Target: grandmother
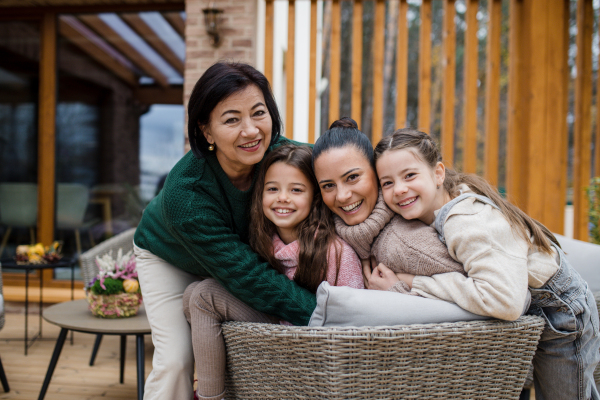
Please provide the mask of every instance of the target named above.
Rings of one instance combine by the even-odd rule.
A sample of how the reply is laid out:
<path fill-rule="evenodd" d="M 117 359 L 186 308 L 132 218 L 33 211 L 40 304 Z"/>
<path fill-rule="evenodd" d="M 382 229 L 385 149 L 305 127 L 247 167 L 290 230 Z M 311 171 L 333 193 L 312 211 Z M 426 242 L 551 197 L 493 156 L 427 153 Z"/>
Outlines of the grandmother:
<path fill-rule="evenodd" d="M 153 368 L 145 384 L 145 399 L 191 399 L 193 392 L 193 355 L 190 330 L 182 309 L 182 293 L 191 282 L 211 276 L 231 293 L 255 309 L 301 326 L 307 324 L 316 305 L 315 296 L 269 266 L 249 246 L 249 210 L 257 165 L 272 148 L 292 142 L 280 136 L 282 125 L 276 104 L 265 76 L 249 65 L 223 62 L 211 66 L 194 86 L 188 105 L 188 135 L 192 151 L 187 153 L 170 172 L 162 190 L 146 209 L 133 239 L 140 284 L 154 344 Z"/>

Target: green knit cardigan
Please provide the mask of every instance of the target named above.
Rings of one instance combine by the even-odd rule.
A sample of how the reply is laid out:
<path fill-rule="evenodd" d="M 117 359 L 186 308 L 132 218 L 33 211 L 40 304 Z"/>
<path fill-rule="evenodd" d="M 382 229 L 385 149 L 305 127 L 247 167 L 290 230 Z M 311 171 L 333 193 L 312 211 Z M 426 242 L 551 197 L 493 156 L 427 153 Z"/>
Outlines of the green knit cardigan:
<path fill-rule="evenodd" d="M 200 159 L 195 158 L 190 150 L 171 170 L 160 193 L 152 200 L 145 210 L 134 237 L 135 244 L 183 270 L 195 275 L 214 278 L 231 293 L 258 311 L 277 316 L 296 325 L 307 325 L 316 304 L 315 295 L 276 271 L 249 247 L 249 212 L 256 173 L 249 190 L 241 191 L 234 187 L 221 167 L 215 155 L 211 153 Z M 296 143 L 281 137 L 268 151 L 283 144 Z"/>

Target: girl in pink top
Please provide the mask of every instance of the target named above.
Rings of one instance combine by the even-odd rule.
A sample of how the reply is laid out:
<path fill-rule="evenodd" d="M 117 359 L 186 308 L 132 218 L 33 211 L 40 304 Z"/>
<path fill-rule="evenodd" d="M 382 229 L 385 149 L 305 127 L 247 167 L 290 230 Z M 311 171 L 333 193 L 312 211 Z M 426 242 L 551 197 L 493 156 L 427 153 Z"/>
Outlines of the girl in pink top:
<path fill-rule="evenodd" d="M 323 203 L 312 168 L 312 148 L 305 146 L 286 145 L 276 149 L 266 156 L 258 176 L 253 197 L 251 212 L 251 228 L 250 245 L 257 253 L 268 261 L 274 268 L 310 291 L 315 292 L 320 283 L 326 280 L 332 285 L 359 288 L 364 287 L 360 260 L 354 250 L 335 233 L 335 228 L 330 211 Z"/>
<path fill-rule="evenodd" d="M 276 148 L 265 157 L 258 173 L 253 195 L 250 230 L 250 246 L 274 268 L 306 289 L 315 292 L 321 282 L 326 281 L 333 285 L 364 289 L 364 284 L 360 259 L 351 247 L 336 235 L 331 213 L 323 203 L 312 168 L 312 149 L 307 146 L 286 145 Z M 183 294 L 184 312 L 191 327 L 192 341 L 198 381 L 193 398 L 216 400 L 224 398 L 226 354 L 220 323 L 227 321 L 239 321 L 289 324 L 255 310 L 229 294 L 215 279 L 206 279 L 190 284 Z"/>

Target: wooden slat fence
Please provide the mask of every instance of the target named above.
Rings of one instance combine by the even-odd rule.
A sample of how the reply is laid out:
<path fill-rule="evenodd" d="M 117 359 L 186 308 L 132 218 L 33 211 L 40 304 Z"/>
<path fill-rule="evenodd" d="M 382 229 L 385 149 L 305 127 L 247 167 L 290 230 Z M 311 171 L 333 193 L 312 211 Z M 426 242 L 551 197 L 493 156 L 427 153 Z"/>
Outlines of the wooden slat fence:
<path fill-rule="evenodd" d="M 591 0 L 422 0 L 418 8 L 418 38 L 409 35 L 409 16 L 414 3 L 406 0 L 266 0 L 265 74 L 270 80 L 273 74 L 274 2 L 288 3 L 288 45 L 285 60 L 286 136 L 293 138 L 294 118 L 308 118 L 308 141 L 313 143 L 322 131 L 317 121 L 321 111 L 317 109 L 322 70 L 317 64 L 318 51 L 329 51 L 328 85 L 327 125 L 340 117 L 341 101 L 351 101 L 351 116 L 361 127 L 365 116 L 364 71 L 372 71 L 368 116 L 370 126 L 365 130 L 375 144 L 386 134 L 410 124 L 439 138 L 444 160 L 454 167 L 456 154 L 463 155 L 456 163 L 464 172 L 481 173 L 493 184 L 505 187 L 510 199 L 558 233 L 563 233 L 562 210 L 554 210 L 558 217 L 549 217 L 555 204 L 564 204 L 567 199 L 567 186 L 573 187 L 572 200 L 575 214 L 574 237 L 587 240 L 587 220 L 588 204 L 584 189 L 591 177 L 600 175 L 600 123 L 592 121 L 600 101 L 600 78 L 596 83 L 596 99 L 592 95 L 594 87 L 593 55 L 600 51 L 592 52 L 595 14 Z M 310 55 L 308 115 L 294 116 L 295 45 L 299 39 L 295 20 L 298 5 L 301 1 L 310 5 Z M 350 70 L 351 84 L 350 99 L 340 99 L 343 71 L 341 42 L 344 29 L 351 29 L 352 51 Z M 573 166 L 572 185 L 567 184 L 568 130 L 567 115 L 573 113 Z M 432 72 L 439 66 L 441 80 L 439 124 L 435 123 L 435 99 L 432 95 Z M 397 17 L 394 59 L 386 53 L 386 20 Z M 570 75 L 574 69 L 568 66 L 570 24 L 577 26 L 576 76 Z M 417 117 L 408 115 L 409 104 L 408 87 L 412 79 L 418 79 Z M 457 8 L 464 14 L 464 52 L 457 55 Z M 327 1 L 330 14 L 327 31 L 317 32 L 319 9 Z M 395 87 L 385 86 L 383 65 L 392 62 L 395 69 Z M 368 7 L 373 13 L 372 40 L 366 43 L 364 14 Z M 391 97 L 396 120 L 393 129 L 385 125 L 385 109 Z M 418 51 L 418 70 L 409 77 L 409 48 Z M 343 25 L 342 3 L 352 2 L 352 17 Z M 432 55 L 432 37 L 441 36 L 441 57 Z M 555 95 L 556 106 L 543 105 L 538 93 Z M 441 32 L 432 32 L 432 22 L 442 7 Z M 574 79 L 574 108 L 569 110 L 569 79 Z M 328 36 L 328 48 L 318 48 L 317 37 L 321 33 Z M 508 78 L 508 95 L 501 96 L 501 76 Z M 481 51 L 479 31 L 483 26 L 486 31 L 486 47 Z M 500 143 L 501 125 L 505 126 L 506 156 Z M 545 200 L 551 186 L 555 192 L 553 203 Z M 569 6 L 577 7 L 576 21 L 570 17 Z M 502 67 L 502 53 L 508 52 L 508 67 Z M 546 136 L 549 129 L 556 131 L 555 143 Z M 503 183 L 500 179 L 500 165 L 507 166 Z M 537 164 L 545 165 L 550 176 L 544 179 L 544 170 L 539 170 Z M 532 61 L 530 54 L 545 55 L 543 60 Z M 485 60 L 485 72 L 479 72 L 478 60 Z M 535 13 L 541 13 L 546 22 L 536 23 Z M 364 54 L 371 54 L 370 65 L 364 65 Z M 508 32 L 502 32 L 503 20 L 508 20 Z M 548 21 L 560 27 L 548 30 Z M 418 45 L 409 47 L 413 40 L 418 40 Z M 486 20 L 478 19 L 483 10 Z M 536 112 L 546 115 L 538 120 Z"/>

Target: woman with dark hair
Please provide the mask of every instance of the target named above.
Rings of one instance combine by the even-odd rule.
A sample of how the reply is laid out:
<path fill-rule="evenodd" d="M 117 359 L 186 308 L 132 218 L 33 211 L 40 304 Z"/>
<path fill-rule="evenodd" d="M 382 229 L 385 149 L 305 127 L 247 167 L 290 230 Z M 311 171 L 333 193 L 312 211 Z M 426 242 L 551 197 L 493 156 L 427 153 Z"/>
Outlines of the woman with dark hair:
<path fill-rule="evenodd" d="M 171 170 L 161 191 L 146 208 L 134 238 L 138 275 L 155 348 L 152 371 L 146 380 L 145 399 L 187 399 L 192 397 L 194 364 L 190 328 L 183 312 L 182 294 L 190 283 L 203 278 L 212 278 L 240 300 L 260 312 L 273 315 L 299 325 L 306 325 L 316 305 L 315 295 L 276 271 L 249 247 L 249 211 L 257 166 L 271 149 L 292 142 L 281 137 L 281 121 L 268 81 L 262 74 L 249 65 L 233 63 L 217 63 L 209 68 L 194 86 L 188 105 L 188 135 L 192 151 L 185 155 Z"/>
<path fill-rule="evenodd" d="M 373 257 L 377 263 L 383 263 L 397 273 L 412 273 L 429 276 L 453 271 L 464 272 L 462 265 L 451 258 L 445 246 L 439 241 L 435 229 L 417 220 L 408 222 L 388 208 L 381 193 L 375 168 L 373 149 L 369 139 L 358 128 L 355 122 L 349 118 L 342 118 L 331 125 L 330 129 L 316 141 L 313 151 L 313 165 L 324 202 L 334 214 L 335 225 L 338 235 L 352 247 L 363 261 Z M 369 262 L 364 264 L 365 286 L 370 289 L 388 290 L 415 295 L 403 281 L 398 281 L 392 286 L 375 274 L 371 274 Z"/>

